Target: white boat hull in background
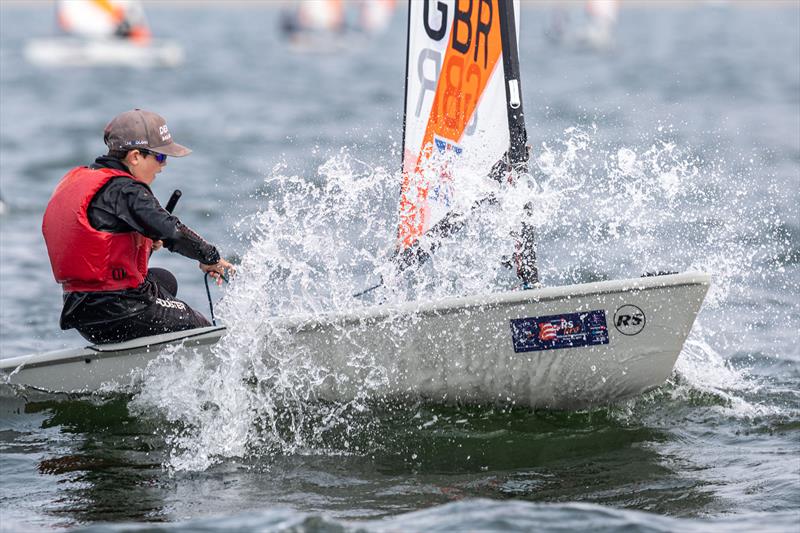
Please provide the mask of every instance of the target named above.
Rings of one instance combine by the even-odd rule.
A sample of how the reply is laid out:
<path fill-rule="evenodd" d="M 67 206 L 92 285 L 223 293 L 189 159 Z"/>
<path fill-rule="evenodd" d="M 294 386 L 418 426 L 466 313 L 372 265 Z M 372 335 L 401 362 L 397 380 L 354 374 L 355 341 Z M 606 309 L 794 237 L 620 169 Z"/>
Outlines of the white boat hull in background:
<path fill-rule="evenodd" d="M 327 377 L 316 392 L 320 399 L 349 400 L 365 394 L 378 397 L 409 395 L 438 401 L 511 402 L 532 407 L 571 409 L 609 403 L 645 392 L 662 384 L 671 372 L 708 289 L 711 277 L 701 273 L 680 274 L 482 295 L 398 306 L 378 306 L 354 313 L 271 320 L 270 330 L 291 333 L 274 342 L 268 338 L 258 345 L 284 350 L 326 370 Z M 224 333 L 223 327 L 202 329 L 151 337 L 123 343 L 0 360 L 0 366 L 8 382 L 56 392 L 91 392 L 112 381 L 122 385 L 130 384 L 130 377 L 166 348 L 172 349 L 183 340 L 201 350 L 209 350 Z M 594 333 L 588 336 L 586 324 L 573 337 L 553 331 L 553 324 L 571 325 L 573 331 L 581 320 L 590 320 Z"/>
<path fill-rule="evenodd" d="M 115 38 L 101 39 L 82 39 L 67 37 L 39 39 L 28 42 L 24 50 L 25 58 L 33 64 L 49 67 L 129 67 L 138 68 L 161 67 L 175 67 L 183 63 L 184 57 L 183 49 L 176 42 L 157 40 L 153 40 L 143 45 L 128 40 Z"/>

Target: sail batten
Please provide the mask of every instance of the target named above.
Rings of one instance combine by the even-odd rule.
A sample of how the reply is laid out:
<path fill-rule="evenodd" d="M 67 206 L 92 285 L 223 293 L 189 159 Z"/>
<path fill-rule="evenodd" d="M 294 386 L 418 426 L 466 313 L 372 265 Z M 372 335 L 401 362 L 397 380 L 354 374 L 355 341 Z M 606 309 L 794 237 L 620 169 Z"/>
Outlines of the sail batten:
<path fill-rule="evenodd" d="M 461 190 L 487 175 L 513 144 L 521 141 L 524 152 L 525 139 L 516 48 L 515 12 L 519 3 L 505 0 L 460 1 L 456 0 L 409 2 L 407 67 L 403 148 L 403 180 L 401 190 L 398 231 L 398 249 L 402 250 L 410 246 L 450 212 Z M 508 80 L 508 72 L 514 72 L 514 80 Z"/>

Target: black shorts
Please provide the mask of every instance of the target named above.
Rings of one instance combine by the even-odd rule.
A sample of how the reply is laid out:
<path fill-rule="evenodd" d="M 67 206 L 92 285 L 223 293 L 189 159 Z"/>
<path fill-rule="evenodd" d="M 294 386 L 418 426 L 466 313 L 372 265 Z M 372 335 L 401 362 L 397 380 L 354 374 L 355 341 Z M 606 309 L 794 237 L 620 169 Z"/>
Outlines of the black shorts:
<path fill-rule="evenodd" d="M 176 298 L 177 290 L 177 280 L 168 270 L 157 268 L 151 268 L 148 272 L 147 279 L 157 287 L 157 297 L 154 303 L 141 312 L 133 316 L 100 324 L 86 325 L 79 325 L 75 327 L 83 337 L 95 344 L 119 342 L 147 336 L 208 326 L 212 325 L 203 315 L 194 310 L 186 303 Z"/>

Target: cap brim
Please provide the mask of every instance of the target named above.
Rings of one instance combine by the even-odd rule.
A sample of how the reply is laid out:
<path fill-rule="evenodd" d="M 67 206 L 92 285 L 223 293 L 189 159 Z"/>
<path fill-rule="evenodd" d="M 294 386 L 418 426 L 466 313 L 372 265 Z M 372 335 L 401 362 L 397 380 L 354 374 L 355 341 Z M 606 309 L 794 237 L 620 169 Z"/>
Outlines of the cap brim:
<path fill-rule="evenodd" d="M 181 157 L 186 156 L 192 153 L 192 150 L 184 146 L 174 142 L 155 148 L 149 148 L 150 151 L 166 155 L 173 157 Z"/>

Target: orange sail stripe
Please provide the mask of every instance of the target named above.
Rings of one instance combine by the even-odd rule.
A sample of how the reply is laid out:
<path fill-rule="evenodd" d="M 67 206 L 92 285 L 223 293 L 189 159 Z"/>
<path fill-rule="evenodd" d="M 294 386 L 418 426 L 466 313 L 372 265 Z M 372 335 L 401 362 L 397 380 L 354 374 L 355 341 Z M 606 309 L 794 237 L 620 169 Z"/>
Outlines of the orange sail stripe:
<path fill-rule="evenodd" d="M 110 15 L 113 21 L 118 24 L 122 22 L 125 18 L 125 12 L 124 8 L 120 5 L 116 5 L 112 4 L 109 0 L 94 0 L 94 3 L 103 10 Z"/>
<path fill-rule="evenodd" d="M 445 138 L 455 143 L 459 143 L 489 81 L 502 52 L 499 7 L 498 3 L 506 0 L 455 0 L 456 14 L 437 85 L 433 103 L 420 150 L 413 169 L 414 185 L 408 168 L 404 168 L 400 204 L 400 221 L 398 235 L 400 250 L 408 247 L 428 230 L 427 221 L 430 215 L 427 205 L 428 185 L 421 177 L 421 169 L 434 150 L 434 136 Z"/>

